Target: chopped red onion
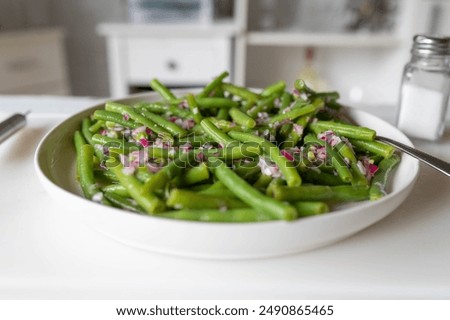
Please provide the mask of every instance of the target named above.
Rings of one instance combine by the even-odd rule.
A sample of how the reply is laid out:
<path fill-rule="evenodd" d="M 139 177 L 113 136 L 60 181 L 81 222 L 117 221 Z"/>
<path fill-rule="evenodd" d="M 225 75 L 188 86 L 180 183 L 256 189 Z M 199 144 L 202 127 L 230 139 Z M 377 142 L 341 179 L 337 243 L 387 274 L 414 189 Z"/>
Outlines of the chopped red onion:
<path fill-rule="evenodd" d="M 300 136 L 302 135 L 304 131 L 304 127 L 300 125 L 296 124 L 293 124 L 293 130 L 296 134 Z"/>
<path fill-rule="evenodd" d="M 281 154 L 289 161 L 293 161 L 294 159 L 294 157 L 287 151 L 283 149 L 282 151 L 281 149 Z"/>
<path fill-rule="evenodd" d="M 370 170 L 368 170 L 371 176 L 372 174 L 372 176 L 378 171 L 379 167 L 376 165 L 371 163 L 369 163 L 368 168 Z"/>
<path fill-rule="evenodd" d="M 261 169 L 261 173 L 265 175 L 270 176 L 274 178 L 278 178 L 282 176 L 280 171 L 278 167 L 274 164 L 273 164 L 268 160 L 264 157 L 260 157 L 259 160 L 258 165 Z"/>
<path fill-rule="evenodd" d="M 142 137 L 139 141 L 141 145 L 145 148 L 149 146 L 149 141 L 147 139 L 143 138 Z"/>

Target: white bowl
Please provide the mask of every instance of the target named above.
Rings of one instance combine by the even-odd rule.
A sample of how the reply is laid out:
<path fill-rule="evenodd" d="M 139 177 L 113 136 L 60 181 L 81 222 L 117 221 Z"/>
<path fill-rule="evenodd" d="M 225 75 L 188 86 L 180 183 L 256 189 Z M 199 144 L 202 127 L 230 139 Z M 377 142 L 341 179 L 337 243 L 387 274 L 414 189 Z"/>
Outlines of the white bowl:
<path fill-rule="evenodd" d="M 47 191 L 77 217 L 97 230 L 121 242 L 134 247 L 175 255 L 209 258 L 251 258 L 275 256 L 296 253 L 331 244 L 356 233 L 385 217 L 400 205 L 410 193 L 418 175 L 418 160 L 404 155 L 391 180 L 389 194 L 378 201 L 363 201 L 327 214 L 305 218 L 290 222 L 276 221 L 253 223 L 212 223 L 175 220 L 137 214 L 98 204 L 83 198 L 81 190 L 75 178 L 75 152 L 72 140 L 74 131 L 78 129 L 83 118 L 92 114 L 94 110 L 103 108 L 105 105 L 96 105 L 69 118 L 50 131 L 39 144 L 35 156 L 35 166 L 39 179 Z M 361 125 L 375 129 L 379 134 L 399 141 L 412 147 L 411 141 L 395 127 L 372 115 L 349 107 L 349 115 Z M 150 101 L 160 99 L 154 94 L 150 93 L 117 100 L 122 103 L 131 104 L 138 101 Z"/>

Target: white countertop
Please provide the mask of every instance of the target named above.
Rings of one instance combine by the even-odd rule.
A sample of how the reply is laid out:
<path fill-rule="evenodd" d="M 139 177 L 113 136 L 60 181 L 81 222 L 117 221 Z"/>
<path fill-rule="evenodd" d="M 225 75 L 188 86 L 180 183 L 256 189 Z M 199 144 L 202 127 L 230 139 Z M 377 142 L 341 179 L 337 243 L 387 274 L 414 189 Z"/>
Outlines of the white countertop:
<path fill-rule="evenodd" d="M 415 188 L 405 202 L 389 216 L 378 223 L 343 241 L 320 249 L 300 254 L 276 258 L 254 260 L 232 261 L 201 260 L 162 255 L 132 248 L 104 236 L 91 229 L 66 212 L 72 209 L 55 202 L 40 185 L 33 168 L 33 155 L 38 142 L 47 131 L 70 114 L 92 104 L 93 99 L 82 98 L 28 97 L 0 97 L 0 122 L 14 110 L 23 111 L 32 109 L 27 127 L 0 146 L 0 299 L 348 299 L 450 299 L 450 179 L 423 165 Z M 450 162 L 450 125 L 442 142 L 436 143 L 415 142 L 418 147 Z M 392 122 L 393 111 L 386 107 L 370 111 Z"/>

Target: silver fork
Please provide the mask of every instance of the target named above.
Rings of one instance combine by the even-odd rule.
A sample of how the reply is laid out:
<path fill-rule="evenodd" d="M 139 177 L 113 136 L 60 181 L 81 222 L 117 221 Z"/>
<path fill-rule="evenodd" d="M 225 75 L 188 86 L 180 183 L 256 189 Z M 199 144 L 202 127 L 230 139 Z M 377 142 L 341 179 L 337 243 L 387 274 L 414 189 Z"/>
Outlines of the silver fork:
<path fill-rule="evenodd" d="M 400 150 L 414 157 L 435 169 L 444 174 L 448 177 L 450 177 L 450 163 L 444 161 L 419 150 L 408 146 L 395 140 L 386 137 L 378 136 L 375 139 L 384 142 L 391 145 Z"/>

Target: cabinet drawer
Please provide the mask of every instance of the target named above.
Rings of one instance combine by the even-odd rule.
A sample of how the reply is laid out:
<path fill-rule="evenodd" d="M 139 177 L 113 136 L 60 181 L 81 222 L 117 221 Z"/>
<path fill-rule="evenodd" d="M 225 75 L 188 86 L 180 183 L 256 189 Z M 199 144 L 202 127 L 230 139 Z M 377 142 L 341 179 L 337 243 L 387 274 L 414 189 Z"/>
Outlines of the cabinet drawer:
<path fill-rule="evenodd" d="M 215 76 L 225 70 L 230 70 L 230 39 L 177 39 L 173 38 L 167 39 L 152 39 L 132 38 L 128 40 L 128 50 L 127 54 L 128 60 L 128 81 L 133 84 L 148 84 L 152 78 L 157 78 L 167 85 L 199 85 L 207 83 Z"/>
<path fill-rule="evenodd" d="M 38 42 L 28 43 L 20 41 L 16 43 L 9 43 L 3 46 L 0 40 L 0 91 L 6 91 L 21 87 L 30 86 L 46 82 L 50 82 L 65 78 L 65 70 L 61 67 L 64 62 L 61 46 L 55 42 Z"/>

